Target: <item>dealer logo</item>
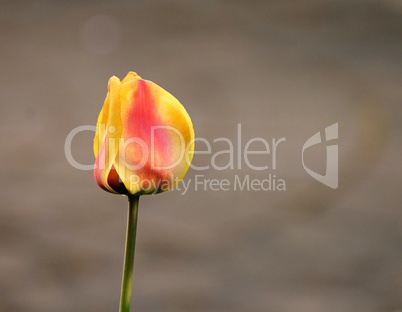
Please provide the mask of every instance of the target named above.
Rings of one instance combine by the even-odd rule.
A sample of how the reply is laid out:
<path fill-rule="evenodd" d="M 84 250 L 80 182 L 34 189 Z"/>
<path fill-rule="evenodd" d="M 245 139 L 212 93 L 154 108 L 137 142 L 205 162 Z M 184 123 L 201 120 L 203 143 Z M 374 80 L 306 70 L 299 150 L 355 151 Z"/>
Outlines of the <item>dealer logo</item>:
<path fill-rule="evenodd" d="M 322 142 L 321 136 L 320 132 L 317 132 L 304 143 L 302 151 L 302 163 L 304 168 L 313 178 L 327 186 L 333 189 L 338 189 L 338 144 L 331 144 L 326 146 L 326 172 L 324 176 L 308 168 L 305 164 L 304 158 L 304 154 L 305 150 L 317 144 L 323 143 Z M 324 143 L 328 142 L 332 143 L 334 140 L 338 139 L 338 122 L 332 125 L 325 128 L 325 139 Z"/>

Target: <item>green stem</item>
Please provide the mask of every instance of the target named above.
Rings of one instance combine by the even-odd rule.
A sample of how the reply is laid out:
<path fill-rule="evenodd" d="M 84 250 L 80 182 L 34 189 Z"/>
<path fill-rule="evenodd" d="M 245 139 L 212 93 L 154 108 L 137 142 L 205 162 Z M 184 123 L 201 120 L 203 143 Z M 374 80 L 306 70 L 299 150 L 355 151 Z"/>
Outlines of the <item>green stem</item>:
<path fill-rule="evenodd" d="M 135 249 L 136 233 L 137 226 L 138 208 L 139 196 L 135 196 L 129 195 L 128 198 L 129 202 L 127 227 L 126 238 L 124 265 L 123 271 L 121 292 L 119 312 L 130 312 L 130 306 L 132 290 L 132 280 L 134 260 Z"/>

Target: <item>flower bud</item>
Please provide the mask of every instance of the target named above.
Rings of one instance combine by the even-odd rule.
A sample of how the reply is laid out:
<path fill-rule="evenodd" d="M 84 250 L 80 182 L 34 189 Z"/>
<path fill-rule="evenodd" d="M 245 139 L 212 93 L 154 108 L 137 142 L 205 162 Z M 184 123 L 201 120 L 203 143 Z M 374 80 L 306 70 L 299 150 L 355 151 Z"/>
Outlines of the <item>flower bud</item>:
<path fill-rule="evenodd" d="M 194 144 L 194 132 L 192 122 L 186 110 L 178 100 L 164 89 L 152 82 L 141 78 L 134 72 L 129 72 L 122 81 L 114 76 L 110 78 L 108 85 L 108 91 L 105 101 L 98 118 L 94 142 L 95 165 L 94 174 L 97 184 L 106 191 L 119 194 L 132 195 L 153 194 L 169 190 L 175 186 L 185 175 L 193 158 Z"/>

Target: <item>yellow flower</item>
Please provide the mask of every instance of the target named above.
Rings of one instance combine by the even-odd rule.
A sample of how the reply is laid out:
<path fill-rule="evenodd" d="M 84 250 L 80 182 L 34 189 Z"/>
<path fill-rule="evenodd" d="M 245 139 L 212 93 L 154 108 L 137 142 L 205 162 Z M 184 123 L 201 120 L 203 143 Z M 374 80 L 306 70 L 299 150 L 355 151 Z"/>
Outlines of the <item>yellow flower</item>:
<path fill-rule="evenodd" d="M 153 194 L 169 190 L 175 186 L 185 175 L 193 158 L 194 144 L 194 132 L 192 122 L 187 112 L 180 102 L 168 92 L 153 82 L 143 79 L 134 72 L 129 72 L 122 81 L 114 76 L 110 78 L 108 85 L 108 93 L 98 119 L 94 142 L 95 166 L 94 174 L 96 182 L 105 190 L 113 193 L 131 195 Z"/>

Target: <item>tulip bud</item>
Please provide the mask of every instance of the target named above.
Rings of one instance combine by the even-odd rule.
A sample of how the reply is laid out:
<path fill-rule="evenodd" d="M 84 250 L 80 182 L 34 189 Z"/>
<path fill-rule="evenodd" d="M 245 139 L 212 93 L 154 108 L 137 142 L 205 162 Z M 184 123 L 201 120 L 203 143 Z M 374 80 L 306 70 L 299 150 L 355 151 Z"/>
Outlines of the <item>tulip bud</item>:
<path fill-rule="evenodd" d="M 108 84 L 108 92 L 97 121 L 97 127 L 94 140 L 95 167 L 94 174 L 97 184 L 105 190 L 117 194 L 134 195 L 153 194 L 169 190 L 175 186 L 185 175 L 193 158 L 194 144 L 194 132 L 192 122 L 187 112 L 180 102 L 168 92 L 151 81 L 144 80 L 134 72 L 129 72 L 121 82 L 116 76 L 111 77 Z"/>

